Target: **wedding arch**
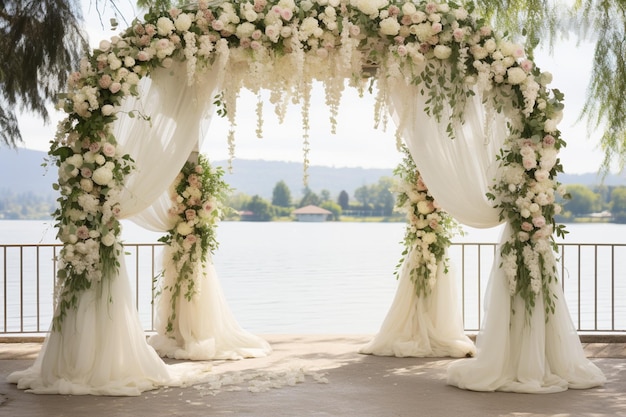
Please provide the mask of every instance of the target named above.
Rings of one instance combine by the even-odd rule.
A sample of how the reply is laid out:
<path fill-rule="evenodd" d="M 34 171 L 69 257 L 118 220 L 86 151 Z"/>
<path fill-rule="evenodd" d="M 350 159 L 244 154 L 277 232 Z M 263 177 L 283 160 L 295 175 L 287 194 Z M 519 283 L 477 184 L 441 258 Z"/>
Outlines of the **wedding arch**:
<path fill-rule="evenodd" d="M 122 252 L 120 219 L 129 218 L 154 230 L 169 231 L 176 225 L 167 211 L 182 201 L 169 190 L 191 155 L 210 134 L 210 118 L 216 112 L 232 121 L 229 143 L 234 146 L 237 95 L 242 87 L 257 93 L 268 89 L 278 119 L 284 120 L 289 102 L 300 102 L 306 161 L 311 87 L 316 80 L 324 84 L 331 121 L 334 125 L 346 79 L 351 86 L 364 89 L 373 81 L 377 92 L 375 115 L 377 124 L 390 114 L 395 123 L 397 143 L 404 141 L 433 199 L 459 222 L 479 228 L 507 223 L 490 281 L 485 318 L 477 343 L 477 356 L 451 364 L 447 382 L 465 389 L 549 392 L 596 386 L 605 382 L 601 371 L 585 358 L 559 287 L 553 235 L 563 232 L 553 217 L 561 210 L 556 198 L 564 193 L 556 177 L 562 170 L 557 153 L 565 144 L 557 127 L 563 108 L 561 93 L 547 88 L 552 76 L 539 70 L 518 45 L 494 32 L 471 6 L 453 2 L 369 0 L 201 0 L 186 8 L 147 14 L 118 36 L 103 42 L 81 63 L 59 105 L 68 115 L 51 146 L 50 155 L 59 170 L 60 207 L 56 214 L 59 239 L 64 243 L 59 258 L 57 305 L 51 331 L 39 356 L 32 368 L 10 375 L 10 380 L 35 392 L 110 394 L 133 395 L 160 385 L 193 382 L 203 371 L 181 377 L 173 366 L 166 366 L 145 341 L 130 296 Z M 179 232 L 192 228 L 197 217 L 211 218 L 212 206 L 201 205 Z M 256 354 L 268 354 L 268 346 L 243 331 Z M 430 268 L 433 287 L 446 275 L 438 260 Z M 214 274 L 210 259 L 200 263 L 204 276 Z M 257 109 L 259 128 L 264 118 L 261 104 Z M 193 346 L 181 357 L 192 357 Z"/>

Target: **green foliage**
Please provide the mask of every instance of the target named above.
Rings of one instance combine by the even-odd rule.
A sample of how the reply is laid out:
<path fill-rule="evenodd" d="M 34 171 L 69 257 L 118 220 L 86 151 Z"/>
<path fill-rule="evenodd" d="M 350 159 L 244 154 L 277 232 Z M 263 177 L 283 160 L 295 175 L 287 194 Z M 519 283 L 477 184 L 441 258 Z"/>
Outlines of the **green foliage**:
<path fill-rule="evenodd" d="M 320 207 L 332 212 L 332 220 L 338 221 L 339 220 L 341 216 L 342 210 L 341 206 L 338 204 L 328 200 L 327 200 L 320 204 Z"/>
<path fill-rule="evenodd" d="M 566 188 L 570 198 L 564 206 L 566 210 L 571 212 L 575 216 L 583 216 L 600 210 L 598 195 L 594 193 L 591 189 L 583 185 L 575 185 L 568 185 Z"/>
<path fill-rule="evenodd" d="M 270 221 L 274 217 L 274 213 L 273 208 L 269 201 L 264 199 L 258 195 L 254 195 L 244 208 L 247 211 L 251 212 L 251 215 L 246 216 L 246 220 L 255 221 Z"/>
<path fill-rule="evenodd" d="M 626 187 L 617 187 L 612 190 L 611 195 L 611 210 L 617 218 L 619 213 L 620 214 L 626 213 Z"/>
<path fill-rule="evenodd" d="M 81 6 L 79 0 L 49 0 L 35 1 L 3 0 L 0 12 L 0 104 L 0 142 L 12 147 L 23 141 L 15 111 L 22 110 L 32 112 L 47 122 L 49 118 L 48 105 L 55 100 L 58 92 L 65 87 L 70 71 L 78 66 L 79 61 L 88 46 L 81 27 Z"/>
<path fill-rule="evenodd" d="M 19 193 L 15 193 L 5 190 L 0 190 L 0 219 L 24 220 L 43 219 L 51 219 L 51 214 L 56 208 L 56 197 L 52 194 L 39 194 L 31 192 Z"/>
<path fill-rule="evenodd" d="M 302 198 L 298 204 L 298 207 L 304 207 L 308 205 L 314 205 L 318 206 L 322 202 L 321 201 L 320 197 L 307 186 L 304 190 L 304 194 Z"/>
<path fill-rule="evenodd" d="M 276 185 L 273 190 L 272 205 L 282 207 L 290 207 L 292 203 L 291 202 L 291 192 L 285 181 L 280 180 Z"/>
<path fill-rule="evenodd" d="M 618 162 L 620 170 L 624 168 L 626 160 L 626 42 L 626 0 L 579 0 L 574 3 L 575 19 L 572 27 L 584 38 L 589 38 L 595 42 L 594 64 L 592 70 L 590 83 L 587 88 L 586 100 L 581 117 L 587 117 L 589 132 L 603 129 L 600 144 L 605 153 L 602 170 L 606 175 L 613 160 Z"/>
<path fill-rule="evenodd" d="M 159 292 L 169 291 L 171 307 L 166 326 L 166 334 L 173 334 L 178 300 L 182 290 L 185 299 L 189 302 L 196 293 L 196 282 L 201 276 L 201 272 L 208 260 L 208 255 L 217 249 L 216 226 L 223 213 L 223 207 L 229 188 L 223 179 L 223 169 L 211 167 L 207 158 L 199 154 L 197 162 L 187 161 L 173 184 L 172 198 L 173 204 L 168 213 L 176 220 L 174 226 L 159 241 L 167 245 L 171 260 L 163 273 L 164 283 L 169 276 L 174 277 L 173 282 L 163 285 Z"/>
<path fill-rule="evenodd" d="M 343 190 L 339 193 L 337 201 L 338 205 L 343 209 L 341 210 L 345 210 L 349 208 L 349 194 L 344 190 Z"/>

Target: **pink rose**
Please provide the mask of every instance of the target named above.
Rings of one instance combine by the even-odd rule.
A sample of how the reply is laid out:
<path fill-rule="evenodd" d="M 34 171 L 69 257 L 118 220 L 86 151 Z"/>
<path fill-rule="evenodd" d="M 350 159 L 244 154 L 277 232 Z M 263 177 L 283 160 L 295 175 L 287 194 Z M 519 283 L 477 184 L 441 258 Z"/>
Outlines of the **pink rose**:
<path fill-rule="evenodd" d="M 76 235 L 79 239 L 84 240 L 89 238 L 89 230 L 86 225 L 85 227 L 84 225 L 78 228 L 76 232 Z"/>
<path fill-rule="evenodd" d="M 108 89 L 112 82 L 112 79 L 110 75 L 106 74 L 105 74 L 99 79 L 98 83 L 101 89 Z"/>
<path fill-rule="evenodd" d="M 540 216 L 533 217 L 532 222 L 535 227 L 540 228 L 546 225 L 546 221 L 544 217 L 540 215 Z"/>
<path fill-rule="evenodd" d="M 531 71 L 534 65 L 533 62 L 527 59 L 523 61 L 520 64 L 522 68 L 527 73 Z"/>
<path fill-rule="evenodd" d="M 533 226 L 531 223 L 527 222 L 523 222 L 521 225 L 521 229 L 526 232 L 528 232 L 532 231 L 534 227 Z"/>
<path fill-rule="evenodd" d="M 197 239 L 196 235 L 192 234 L 188 234 L 185 238 L 186 243 L 187 243 L 190 245 L 192 245 L 196 243 L 198 239 Z"/>
<path fill-rule="evenodd" d="M 251 49 L 256 50 L 258 50 L 262 48 L 262 44 L 260 42 L 256 41 L 252 41 L 250 44 Z"/>
<path fill-rule="evenodd" d="M 81 176 L 84 178 L 90 178 L 92 175 L 92 171 L 91 169 L 87 167 L 82 167 L 80 171 L 81 171 Z"/>
<path fill-rule="evenodd" d="M 220 20 L 214 20 L 211 22 L 211 26 L 214 30 L 219 31 L 223 30 L 225 26 L 224 27 L 224 23 Z"/>
<path fill-rule="evenodd" d="M 291 20 L 293 16 L 293 12 L 289 9 L 282 9 L 280 13 L 281 16 L 283 20 L 287 21 Z"/>
<path fill-rule="evenodd" d="M 555 142 L 556 142 L 554 137 L 551 135 L 546 135 L 545 137 L 544 135 L 543 142 L 544 146 L 550 147 L 554 146 Z"/>
<path fill-rule="evenodd" d="M 196 217 L 196 211 L 193 209 L 188 209 L 186 210 L 185 211 L 185 217 L 187 221 L 191 221 L 195 219 Z"/>
<path fill-rule="evenodd" d="M 198 176 L 195 174 L 190 174 L 188 178 L 188 183 L 192 186 L 197 188 L 198 186 L 199 188 L 200 182 Z"/>
<path fill-rule="evenodd" d="M 150 58 L 150 56 L 148 52 L 142 50 L 137 53 L 137 55 L 136 59 L 140 61 L 148 61 Z"/>
<path fill-rule="evenodd" d="M 438 7 L 436 3 L 431 2 L 426 4 L 426 12 L 429 14 L 435 13 L 438 9 Z"/>
<path fill-rule="evenodd" d="M 416 186 L 417 190 L 420 191 L 427 191 L 427 187 L 421 176 L 420 176 L 417 181 Z"/>
<path fill-rule="evenodd" d="M 145 34 L 145 29 L 143 25 L 141 24 L 136 24 L 133 28 L 135 34 L 142 36 L 141 35 Z"/>
<path fill-rule="evenodd" d="M 97 153 L 100 149 L 100 143 L 96 142 L 93 142 L 89 144 L 89 151 L 93 153 Z"/>
<path fill-rule="evenodd" d="M 265 0 L 255 0 L 254 3 L 254 10 L 258 13 L 262 11 L 263 11 L 267 4 L 267 1 Z"/>
<path fill-rule="evenodd" d="M 110 143 L 105 143 L 102 148 L 102 151 L 104 155 L 108 157 L 112 157 L 115 155 L 116 149 L 114 145 Z"/>
<path fill-rule="evenodd" d="M 537 161 L 533 158 L 523 158 L 523 165 L 526 170 L 529 170 L 534 168 L 537 167 Z"/>
<path fill-rule="evenodd" d="M 121 84 L 118 82 L 114 82 L 110 85 L 109 90 L 110 91 L 114 94 L 120 91 L 121 89 Z"/>

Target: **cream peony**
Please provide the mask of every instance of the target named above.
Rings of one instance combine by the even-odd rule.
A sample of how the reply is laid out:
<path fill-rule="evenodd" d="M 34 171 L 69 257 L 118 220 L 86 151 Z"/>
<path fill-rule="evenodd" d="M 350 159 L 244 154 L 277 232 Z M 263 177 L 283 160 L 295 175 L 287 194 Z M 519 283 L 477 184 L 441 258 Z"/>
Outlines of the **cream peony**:
<path fill-rule="evenodd" d="M 390 36 L 394 36 L 398 34 L 400 29 L 400 25 L 395 17 L 388 17 L 380 22 L 380 30 L 381 34 Z"/>
<path fill-rule="evenodd" d="M 186 236 L 193 232 L 193 228 L 186 222 L 180 222 L 176 227 L 176 232 L 182 236 Z"/>
<path fill-rule="evenodd" d="M 514 85 L 520 84 L 525 81 L 528 75 L 522 68 L 518 67 L 512 67 L 507 70 L 507 80 L 509 84 Z"/>
<path fill-rule="evenodd" d="M 105 186 L 109 185 L 113 179 L 113 172 L 105 166 L 101 166 L 94 171 L 92 176 L 92 180 L 98 185 Z"/>
<path fill-rule="evenodd" d="M 175 22 L 174 24 L 176 28 L 177 31 L 181 32 L 188 31 L 192 24 L 192 20 L 189 14 L 183 13 L 177 17 Z"/>
<path fill-rule="evenodd" d="M 116 242 L 116 238 L 114 234 L 110 232 L 108 233 L 102 237 L 101 242 L 104 246 L 110 247 L 111 246 Z"/>
<path fill-rule="evenodd" d="M 451 48 L 447 46 L 443 45 L 436 45 L 434 49 L 434 53 L 435 57 L 441 60 L 444 60 L 450 57 L 452 52 Z"/>
<path fill-rule="evenodd" d="M 157 21 L 157 28 L 158 34 L 162 36 L 166 36 L 170 34 L 170 33 L 174 31 L 175 27 L 174 23 L 168 18 L 166 17 L 160 17 Z"/>

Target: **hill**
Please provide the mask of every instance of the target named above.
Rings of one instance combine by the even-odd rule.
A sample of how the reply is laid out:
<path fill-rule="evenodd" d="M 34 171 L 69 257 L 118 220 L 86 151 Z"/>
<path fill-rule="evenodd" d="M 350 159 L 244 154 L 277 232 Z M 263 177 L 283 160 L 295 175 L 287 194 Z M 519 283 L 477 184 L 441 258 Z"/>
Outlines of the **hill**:
<path fill-rule="evenodd" d="M 301 163 L 295 162 L 235 159 L 232 172 L 227 171 L 227 161 L 212 161 L 212 165 L 224 167 L 226 181 L 238 192 L 253 195 L 257 194 L 270 200 L 276 183 L 282 180 L 288 185 L 293 197 L 298 198 L 304 189 L 303 178 L 303 167 Z M 0 192 L 22 193 L 27 192 L 43 195 L 54 193 L 52 183 L 56 181 L 56 170 L 54 166 L 47 169 L 42 166 L 47 155 L 45 152 L 20 148 L 16 150 L 0 147 Z M 309 169 L 308 187 L 316 193 L 326 189 L 335 197 L 344 189 L 351 197 L 355 190 L 364 185 L 376 184 L 382 176 L 393 176 L 393 167 L 386 169 L 352 168 L 342 167 L 312 166 Z M 601 178 L 594 172 L 584 174 L 561 174 L 558 179 L 564 184 L 581 184 L 590 186 L 600 184 Z M 604 182 L 608 186 L 626 185 L 626 175 L 608 175 Z"/>

